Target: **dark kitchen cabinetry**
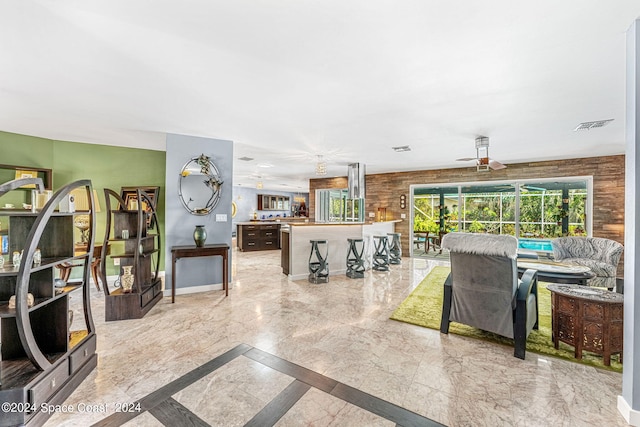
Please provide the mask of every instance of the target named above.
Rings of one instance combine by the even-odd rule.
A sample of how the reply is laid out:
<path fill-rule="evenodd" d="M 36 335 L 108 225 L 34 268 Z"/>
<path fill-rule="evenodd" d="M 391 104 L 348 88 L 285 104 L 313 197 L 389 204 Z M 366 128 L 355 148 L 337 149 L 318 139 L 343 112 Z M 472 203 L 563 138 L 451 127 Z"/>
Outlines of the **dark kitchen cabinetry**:
<path fill-rule="evenodd" d="M 280 248 L 280 223 L 250 223 L 248 224 L 237 224 L 237 246 L 242 251 L 276 250 Z"/>
<path fill-rule="evenodd" d="M 258 210 L 270 210 L 285 211 L 289 211 L 290 207 L 290 197 L 286 196 L 278 195 L 270 195 L 258 194 Z"/>

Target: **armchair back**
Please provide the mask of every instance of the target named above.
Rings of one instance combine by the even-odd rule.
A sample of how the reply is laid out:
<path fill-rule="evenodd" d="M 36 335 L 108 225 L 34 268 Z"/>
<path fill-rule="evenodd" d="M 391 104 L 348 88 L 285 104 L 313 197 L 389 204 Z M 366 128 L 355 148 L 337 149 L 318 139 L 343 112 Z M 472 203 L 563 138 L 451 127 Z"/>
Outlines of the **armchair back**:
<path fill-rule="evenodd" d="M 443 238 L 443 248 L 450 251 L 452 287 L 452 295 L 450 320 L 469 325 L 510 338 L 514 338 L 514 321 L 513 312 L 516 302 L 515 294 L 518 288 L 516 257 L 518 242 L 514 236 L 465 233 L 448 233 Z"/>

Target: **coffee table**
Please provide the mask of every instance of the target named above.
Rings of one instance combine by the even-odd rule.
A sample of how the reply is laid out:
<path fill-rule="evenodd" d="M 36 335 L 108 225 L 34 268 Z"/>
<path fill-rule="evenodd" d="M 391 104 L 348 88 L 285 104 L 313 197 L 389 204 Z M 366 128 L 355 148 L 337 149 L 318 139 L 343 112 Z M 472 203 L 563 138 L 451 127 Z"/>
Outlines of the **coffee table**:
<path fill-rule="evenodd" d="M 538 271 L 538 280 L 553 283 L 587 285 L 588 280 L 597 276 L 588 267 L 561 263 L 544 260 L 537 260 L 525 258 L 517 260 L 518 272 L 520 276 L 528 269 L 533 269 Z"/>

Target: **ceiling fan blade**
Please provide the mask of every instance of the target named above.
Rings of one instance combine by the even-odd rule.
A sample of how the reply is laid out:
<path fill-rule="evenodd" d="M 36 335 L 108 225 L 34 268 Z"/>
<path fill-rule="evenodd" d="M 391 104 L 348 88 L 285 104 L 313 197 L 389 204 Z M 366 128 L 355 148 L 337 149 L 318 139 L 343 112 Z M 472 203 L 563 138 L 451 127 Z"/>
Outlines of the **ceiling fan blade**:
<path fill-rule="evenodd" d="M 491 159 L 489 159 L 489 167 L 494 170 L 497 170 L 506 168 L 507 166 L 495 160 Z"/>
<path fill-rule="evenodd" d="M 457 161 L 467 161 L 478 160 L 474 157 L 469 157 L 467 158 L 461 158 L 455 160 Z"/>

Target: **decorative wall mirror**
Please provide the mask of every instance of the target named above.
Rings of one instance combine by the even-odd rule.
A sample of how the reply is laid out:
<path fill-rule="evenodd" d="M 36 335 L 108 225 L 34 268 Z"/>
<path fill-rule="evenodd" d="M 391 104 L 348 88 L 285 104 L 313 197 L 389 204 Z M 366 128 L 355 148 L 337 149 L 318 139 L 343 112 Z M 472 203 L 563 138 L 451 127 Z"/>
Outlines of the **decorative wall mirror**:
<path fill-rule="evenodd" d="M 194 215 L 208 215 L 214 210 L 220 199 L 223 181 L 217 168 L 208 156 L 201 154 L 200 156 L 190 159 L 181 170 L 179 184 L 179 197 L 185 209 Z"/>

